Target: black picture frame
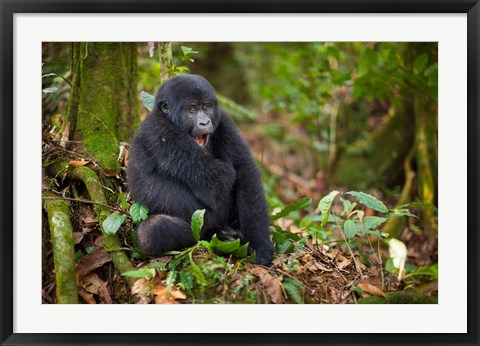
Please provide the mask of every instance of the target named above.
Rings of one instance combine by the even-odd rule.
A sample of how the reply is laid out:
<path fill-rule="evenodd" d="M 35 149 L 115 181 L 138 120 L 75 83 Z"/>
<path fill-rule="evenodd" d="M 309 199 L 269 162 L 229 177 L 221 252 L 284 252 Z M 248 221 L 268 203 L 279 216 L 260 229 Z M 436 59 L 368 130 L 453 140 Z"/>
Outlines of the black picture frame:
<path fill-rule="evenodd" d="M 93 1 L 89 0 L 79 1 L 49 0 L 30 1 L 0 0 L 1 22 L 0 87 L 1 114 L 0 118 L 1 138 L 0 172 L 1 192 L 0 218 L 2 227 L 0 233 L 1 259 L 0 340 L 2 345 L 56 345 L 60 344 L 73 345 L 193 345 L 197 344 L 244 345 L 284 344 L 295 345 L 307 344 L 338 345 L 408 344 L 413 345 L 479 345 L 479 339 L 479 248 L 479 207 L 478 203 L 479 189 L 479 126 L 480 82 L 479 55 L 480 45 L 479 32 L 480 0 L 364 0 L 274 0 L 192 1 L 133 0 L 113 1 L 105 0 Z M 13 18 L 14 13 L 157 13 L 467 13 L 468 71 L 467 83 L 468 93 L 467 97 L 468 127 L 467 131 L 468 153 L 468 250 L 468 316 L 467 333 L 463 334 L 316 334 L 231 334 L 221 337 L 210 334 L 90 334 L 86 333 L 66 334 L 62 333 L 42 334 L 13 333 L 13 229 L 13 183 L 14 179 L 13 164 L 13 44 L 14 37 Z"/>

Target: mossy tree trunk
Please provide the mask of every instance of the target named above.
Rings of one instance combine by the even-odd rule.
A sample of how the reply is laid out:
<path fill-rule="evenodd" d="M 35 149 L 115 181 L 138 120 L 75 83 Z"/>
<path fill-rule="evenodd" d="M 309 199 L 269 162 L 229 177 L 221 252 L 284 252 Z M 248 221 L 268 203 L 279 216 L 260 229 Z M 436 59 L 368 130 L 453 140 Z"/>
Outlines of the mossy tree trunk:
<path fill-rule="evenodd" d="M 99 165 L 106 170 L 116 173 L 120 170 L 117 162 L 119 151 L 119 142 L 129 141 L 140 120 L 140 112 L 137 88 L 137 43 L 72 43 L 72 66 L 73 82 L 67 115 L 70 126 L 70 139 L 83 141 L 85 149 L 96 158 Z"/>

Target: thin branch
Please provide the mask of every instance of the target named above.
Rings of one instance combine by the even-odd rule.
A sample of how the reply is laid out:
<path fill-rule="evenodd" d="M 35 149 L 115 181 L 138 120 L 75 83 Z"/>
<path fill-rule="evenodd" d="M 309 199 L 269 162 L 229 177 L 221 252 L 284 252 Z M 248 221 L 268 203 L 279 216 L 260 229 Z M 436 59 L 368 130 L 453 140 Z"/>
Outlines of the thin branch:
<path fill-rule="evenodd" d="M 127 212 L 122 209 L 115 207 L 110 206 L 105 204 L 93 201 L 87 200 L 79 199 L 64 197 L 47 197 L 43 196 L 42 198 L 48 200 L 65 200 L 83 203 L 90 204 L 94 204 L 102 206 L 110 209 L 116 211 L 120 212 L 124 214 L 129 215 L 128 212 Z"/>

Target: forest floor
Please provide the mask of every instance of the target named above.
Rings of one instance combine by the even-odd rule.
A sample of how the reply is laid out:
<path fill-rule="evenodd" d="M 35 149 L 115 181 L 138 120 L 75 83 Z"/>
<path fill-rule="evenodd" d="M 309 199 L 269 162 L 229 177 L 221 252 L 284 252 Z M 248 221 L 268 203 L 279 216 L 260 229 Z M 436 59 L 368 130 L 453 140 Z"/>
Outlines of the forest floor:
<path fill-rule="evenodd" d="M 315 241 L 287 215 L 275 221 L 275 225 L 286 231 L 296 235 L 302 241 L 292 241 L 291 250 L 276 254 L 270 266 L 254 265 L 243 259 L 212 253 L 206 246 L 199 244 L 188 251 L 152 258 L 142 256 L 136 251 L 132 234 L 134 225 L 128 218 L 118 232 L 124 251 L 136 269 L 147 269 L 134 280 L 127 280 L 115 267 L 104 244 L 104 237 L 92 204 L 85 202 L 91 200 L 84 183 L 70 180 L 66 174 L 50 173 L 49 162 L 68 161 L 71 167 L 86 166 L 94 169 L 104 185 L 108 204 L 113 209 L 122 208 L 118 196 L 123 193 L 127 202 L 132 203 L 128 197 L 124 171 L 116 176 L 110 176 L 95 167 L 95 162 L 73 146 L 66 145 L 61 139 L 53 137 L 49 128 L 45 127 L 43 147 L 43 188 L 69 203 L 74 235 L 77 288 L 81 303 L 93 304 L 106 303 L 307 303 L 323 304 L 363 303 L 437 303 L 437 281 L 413 268 L 429 268 L 437 262 L 437 243 L 424 237 L 414 222 L 405 228 L 402 238 L 408 249 L 407 270 L 411 275 L 408 281 L 405 276 L 399 279 L 395 272 L 386 268 L 385 259 L 389 258 L 388 249 L 376 239 L 373 247 L 365 242 L 352 252 L 341 239 L 320 243 Z M 42 295 L 44 303 L 57 303 L 56 288 L 56 276 L 48 220 L 44 212 L 43 231 Z M 287 158 L 270 150 L 267 164 L 287 184 L 281 190 L 291 189 L 302 195 L 319 195 L 312 190 L 316 184 L 304 183 L 281 167 L 280 162 L 288 162 L 296 157 Z M 253 141 L 262 141 L 261 135 L 249 139 L 252 148 L 265 146 Z M 373 250 L 363 252 L 362 247 Z M 305 216 L 301 210 L 298 217 Z"/>

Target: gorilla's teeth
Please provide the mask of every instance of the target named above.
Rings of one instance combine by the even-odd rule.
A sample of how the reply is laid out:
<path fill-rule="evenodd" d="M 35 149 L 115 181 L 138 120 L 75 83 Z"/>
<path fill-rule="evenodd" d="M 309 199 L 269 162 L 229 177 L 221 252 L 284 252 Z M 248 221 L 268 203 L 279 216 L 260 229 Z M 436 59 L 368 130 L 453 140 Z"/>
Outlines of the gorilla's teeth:
<path fill-rule="evenodd" d="M 205 147 L 208 141 L 208 134 L 204 134 L 206 135 L 197 136 L 193 137 L 193 138 L 197 144 L 201 147 Z"/>

